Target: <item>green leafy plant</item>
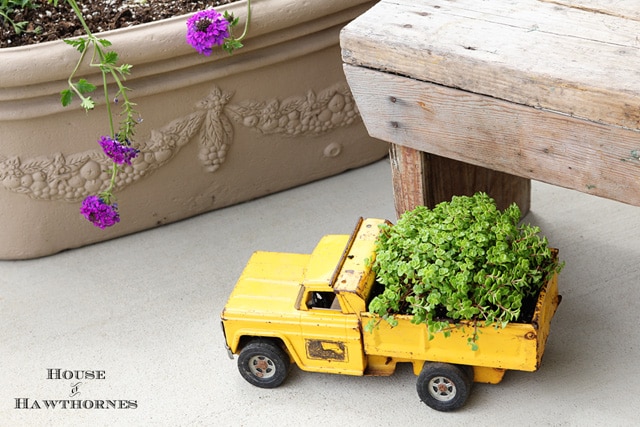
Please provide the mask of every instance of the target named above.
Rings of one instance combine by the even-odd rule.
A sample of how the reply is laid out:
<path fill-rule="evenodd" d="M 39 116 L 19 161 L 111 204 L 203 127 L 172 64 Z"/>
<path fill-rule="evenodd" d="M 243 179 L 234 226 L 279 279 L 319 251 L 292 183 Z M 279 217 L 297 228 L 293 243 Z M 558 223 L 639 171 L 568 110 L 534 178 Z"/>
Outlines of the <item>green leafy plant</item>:
<path fill-rule="evenodd" d="M 478 193 L 471 197 L 461 196 L 439 204 L 431 210 L 421 206 L 402 215 L 396 225 L 384 224 L 376 248 L 376 256 L 373 266 L 378 281 L 384 285 L 384 291 L 370 301 L 369 310 L 387 321 L 393 326 L 397 324 L 396 314 L 410 314 L 414 324 L 426 323 L 430 335 L 441 332 L 448 336 L 453 325 L 463 320 L 500 326 L 519 319 L 526 299 L 536 297 L 549 274 L 560 271 L 561 266 L 553 256 L 546 239 L 539 236 L 540 228 L 528 225 L 519 225 L 521 212 L 515 203 L 503 212 L 497 209 L 494 200 L 484 193 Z M 478 330 L 474 328 L 475 332 L 469 340 L 472 349 L 477 349 Z"/>
<path fill-rule="evenodd" d="M 26 26 L 28 25 L 28 21 L 15 22 L 10 16 L 17 10 L 28 8 L 36 8 L 37 6 L 33 4 L 30 0 L 0 0 L 0 22 L 4 25 L 8 24 L 12 26 L 14 31 L 18 35 L 25 31 Z"/>

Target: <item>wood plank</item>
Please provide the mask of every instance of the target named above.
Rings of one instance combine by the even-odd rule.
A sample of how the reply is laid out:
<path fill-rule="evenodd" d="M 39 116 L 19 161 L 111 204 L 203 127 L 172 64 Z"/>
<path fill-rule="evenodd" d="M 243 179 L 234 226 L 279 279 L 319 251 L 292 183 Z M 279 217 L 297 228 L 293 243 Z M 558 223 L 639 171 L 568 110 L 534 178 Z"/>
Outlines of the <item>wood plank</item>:
<path fill-rule="evenodd" d="M 345 65 L 345 73 L 368 131 L 374 137 L 425 152 L 526 178 L 533 179 L 640 206 L 640 162 L 637 157 L 640 147 L 640 132 L 611 126 L 606 126 L 556 113 L 519 105 L 489 97 L 364 68 Z"/>
<path fill-rule="evenodd" d="M 539 0 L 539 1 L 557 4 L 562 6 L 574 8 L 595 13 L 621 17 L 628 19 L 640 20 L 640 10 L 636 2 L 625 0 Z"/>
<path fill-rule="evenodd" d="M 596 12 L 557 1 L 523 0 L 480 1 L 474 0 L 383 0 L 344 28 L 341 35 L 343 60 L 347 63 L 394 73 L 490 96 L 520 104 L 557 111 L 598 122 L 640 130 L 640 21 L 628 17 Z"/>

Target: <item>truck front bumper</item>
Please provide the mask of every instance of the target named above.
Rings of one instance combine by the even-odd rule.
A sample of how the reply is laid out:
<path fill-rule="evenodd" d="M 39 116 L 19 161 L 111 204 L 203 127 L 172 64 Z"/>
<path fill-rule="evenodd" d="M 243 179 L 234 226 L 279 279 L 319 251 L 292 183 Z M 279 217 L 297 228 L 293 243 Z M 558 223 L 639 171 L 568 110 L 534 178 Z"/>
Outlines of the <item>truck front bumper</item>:
<path fill-rule="evenodd" d="M 225 346 L 229 358 L 233 360 L 234 359 L 234 355 L 232 351 L 227 342 L 226 332 L 225 331 L 224 324 L 221 320 L 220 325 L 222 330 Z"/>

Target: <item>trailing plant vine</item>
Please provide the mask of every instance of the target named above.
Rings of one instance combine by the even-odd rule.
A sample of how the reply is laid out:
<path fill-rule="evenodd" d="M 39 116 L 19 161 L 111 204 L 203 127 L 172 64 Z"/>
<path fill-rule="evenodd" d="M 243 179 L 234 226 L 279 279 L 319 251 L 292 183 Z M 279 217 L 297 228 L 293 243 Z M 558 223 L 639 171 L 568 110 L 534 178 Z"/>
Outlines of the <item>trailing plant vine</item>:
<path fill-rule="evenodd" d="M 99 137 L 98 142 L 105 154 L 112 162 L 111 178 L 108 187 L 96 195 L 87 196 L 82 202 L 80 213 L 93 224 L 102 229 L 112 226 L 121 221 L 113 193 L 118 173 L 123 165 L 130 165 L 139 153 L 132 142 L 136 125 L 142 121 L 135 109 L 136 104 L 131 101 L 129 95 L 130 89 L 123 84 L 133 68 L 130 64 L 118 64 L 119 58 L 117 51 L 109 50 L 111 44 L 108 40 L 100 38 L 92 33 L 77 2 L 73 0 L 65 0 L 74 12 L 86 35 L 82 37 L 64 40 L 68 44 L 76 48 L 80 54 L 77 62 L 68 79 L 68 87 L 61 91 L 61 102 L 63 106 L 69 106 L 74 98 L 78 98 L 84 111 L 94 110 L 95 102 L 91 95 L 98 87 L 85 79 L 76 77 L 82 65 L 88 60 L 89 66 L 97 68 L 100 72 L 106 105 L 108 125 L 108 134 Z M 222 14 L 212 9 L 197 12 L 187 22 L 186 41 L 200 53 L 209 56 L 215 46 L 220 46 L 230 54 L 243 46 L 241 42 L 247 34 L 251 9 L 251 1 L 247 0 L 247 17 L 244 30 L 240 37 L 233 36 L 233 29 L 240 20 L 227 12 Z M 0 0 L 0 17 L 4 17 L 9 4 L 19 4 L 23 6 L 31 3 L 25 0 Z M 109 95 L 109 80 L 116 86 L 115 94 Z M 120 109 L 119 116 L 119 123 L 114 119 L 116 107 Z M 59 0 L 47 0 L 49 4 L 58 5 Z"/>
<path fill-rule="evenodd" d="M 478 193 L 471 197 L 461 196 L 439 204 L 432 211 L 422 205 L 402 215 L 396 225 L 384 224 L 378 240 L 373 268 L 380 283 L 384 285 L 384 292 L 370 301 L 369 310 L 393 325 L 397 324 L 396 314 L 410 314 L 414 324 L 426 323 L 431 339 L 435 333 L 442 332 L 448 337 L 452 325 L 467 320 L 487 325 L 494 324 L 504 327 L 507 323 L 520 319 L 524 299 L 537 296 L 548 274 L 560 271 L 562 267 L 553 255 L 546 238 L 539 236 L 540 228 L 529 225 L 518 225 L 522 214 L 515 203 L 503 212 L 497 209 L 494 200 L 484 193 Z M 477 349 L 478 332 L 475 327 L 469 342 L 473 349 Z"/>

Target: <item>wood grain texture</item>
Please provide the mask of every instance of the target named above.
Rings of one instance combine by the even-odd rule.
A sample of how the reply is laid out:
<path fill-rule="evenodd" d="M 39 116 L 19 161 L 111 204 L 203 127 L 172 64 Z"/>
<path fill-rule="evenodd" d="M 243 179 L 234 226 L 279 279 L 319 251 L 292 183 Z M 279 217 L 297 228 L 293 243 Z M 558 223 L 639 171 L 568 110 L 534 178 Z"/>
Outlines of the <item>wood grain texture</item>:
<path fill-rule="evenodd" d="M 426 205 L 430 207 L 426 202 L 426 183 L 424 173 L 423 153 L 417 150 L 399 145 L 391 144 L 390 149 L 390 156 L 392 176 L 395 207 L 396 213 L 398 217 L 406 211 L 411 210 L 420 205 Z"/>
<path fill-rule="evenodd" d="M 496 171 L 428 153 L 422 153 L 425 179 L 425 206 L 432 207 L 443 201 L 451 200 L 453 196 L 465 195 L 470 196 L 479 191 L 485 192 L 494 199 L 498 208 L 504 210 L 515 202 L 520 209 L 522 216 L 526 215 L 530 210 L 531 184 L 529 179 L 524 178 Z"/>
<path fill-rule="evenodd" d="M 640 161 L 633 156 L 640 148 L 639 132 L 613 126 L 607 126 L 565 115 L 524 106 L 489 97 L 373 70 L 345 65 L 345 73 L 370 136 L 421 151 L 529 179 L 533 179 L 640 206 Z"/>
<path fill-rule="evenodd" d="M 640 20 L 640 9 L 638 3 L 634 1 L 624 0 L 538 0 L 540 1 L 555 4 L 560 6 L 573 8 L 593 13 L 609 15 L 627 19 Z"/>
<path fill-rule="evenodd" d="M 489 1 L 467 0 L 383 0 L 344 28 L 341 35 L 342 59 L 347 63 L 406 76 L 497 98 L 524 105 L 556 111 L 597 122 L 640 130 L 640 24 L 638 6 L 612 0 L 503 0 Z"/>
<path fill-rule="evenodd" d="M 432 208 L 440 202 L 449 201 L 454 196 L 466 195 L 470 196 L 479 191 L 485 192 L 494 198 L 499 209 L 503 210 L 513 203 L 518 205 L 523 216 L 530 210 L 530 180 L 457 161 L 427 153 L 404 146 L 391 144 L 390 155 L 396 214 L 399 218 L 403 213 L 416 207 L 422 205 Z"/>

